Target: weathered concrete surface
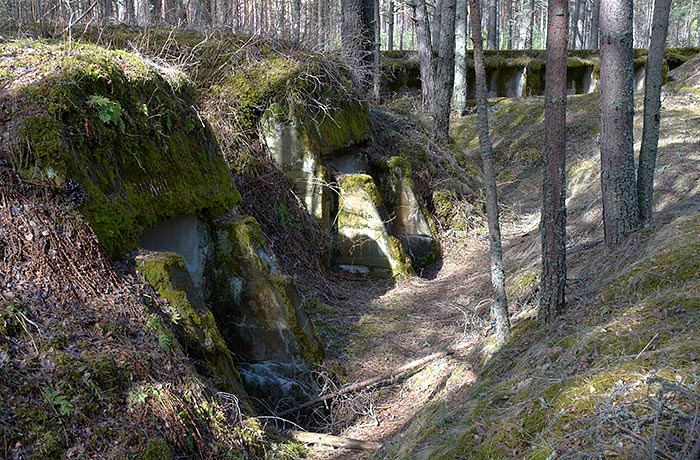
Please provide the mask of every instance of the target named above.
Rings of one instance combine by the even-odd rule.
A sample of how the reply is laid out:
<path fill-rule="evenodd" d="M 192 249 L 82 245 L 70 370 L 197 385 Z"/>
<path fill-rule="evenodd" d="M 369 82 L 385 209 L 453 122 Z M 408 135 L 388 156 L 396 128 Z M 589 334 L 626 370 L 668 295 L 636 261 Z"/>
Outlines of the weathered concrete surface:
<path fill-rule="evenodd" d="M 182 304 L 180 315 L 184 318 L 186 344 L 192 343 L 197 353 L 212 361 L 206 353 L 215 353 L 216 357 L 227 352 L 236 357 L 236 365 L 248 364 L 243 382 L 249 391 L 247 382 L 259 382 L 264 376 L 255 379 L 251 374 L 256 368 L 249 365 L 257 363 L 281 363 L 267 366 L 266 375 L 273 369 L 289 369 L 293 375 L 279 375 L 271 384 L 295 378 L 306 372 L 308 378 L 311 363 L 319 361 L 323 355 L 322 345 L 292 283 L 284 277 L 257 223 L 251 218 L 228 218 L 211 224 L 195 217 L 180 217 L 164 223 L 144 236 L 142 243 L 148 250 L 171 251 L 168 266 L 154 269 L 164 263 L 162 257 L 143 262 L 142 266 L 150 269 L 148 279 L 160 291 L 166 286 L 164 293 Z M 287 386 L 283 385 L 273 393 L 279 398 L 293 397 L 282 393 Z M 208 351 L 208 344 L 216 344 L 216 350 Z M 192 279 L 191 274 L 196 273 L 197 281 Z M 260 398 L 265 395 L 254 393 L 255 397 Z"/>
<path fill-rule="evenodd" d="M 338 263 L 342 265 L 367 267 L 371 276 L 391 276 L 404 277 L 413 272 L 410 262 L 399 240 L 390 235 L 389 218 L 378 190 L 371 176 L 364 174 L 353 174 L 339 177 L 340 194 L 338 220 Z"/>

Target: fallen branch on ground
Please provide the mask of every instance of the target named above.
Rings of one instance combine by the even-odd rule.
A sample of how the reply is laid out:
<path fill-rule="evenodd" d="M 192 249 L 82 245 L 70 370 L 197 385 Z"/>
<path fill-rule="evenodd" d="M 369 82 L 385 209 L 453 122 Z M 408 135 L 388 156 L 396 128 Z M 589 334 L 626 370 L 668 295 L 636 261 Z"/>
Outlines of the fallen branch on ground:
<path fill-rule="evenodd" d="M 410 371 L 439 358 L 453 354 L 454 350 L 438 352 L 407 363 L 400 367 L 380 375 L 351 385 L 343 388 L 335 392 L 327 394 L 293 408 L 286 410 L 277 415 L 280 417 L 294 413 L 307 408 L 313 407 L 325 401 L 341 395 L 358 391 L 386 380 L 400 378 Z"/>
<path fill-rule="evenodd" d="M 629 429 L 616 423 L 613 423 L 615 426 L 617 428 L 643 444 L 649 446 L 650 442 L 646 439 Z M 675 457 L 665 451 L 656 445 L 654 448 L 655 452 L 659 455 L 659 457 L 665 460 L 675 460 Z"/>
<path fill-rule="evenodd" d="M 342 437 L 319 433 L 299 431 L 292 431 L 291 434 L 292 438 L 300 442 L 312 444 L 320 444 L 339 448 L 343 448 L 357 450 L 361 450 L 376 451 L 382 447 L 382 443 L 371 441 L 366 441 Z"/>

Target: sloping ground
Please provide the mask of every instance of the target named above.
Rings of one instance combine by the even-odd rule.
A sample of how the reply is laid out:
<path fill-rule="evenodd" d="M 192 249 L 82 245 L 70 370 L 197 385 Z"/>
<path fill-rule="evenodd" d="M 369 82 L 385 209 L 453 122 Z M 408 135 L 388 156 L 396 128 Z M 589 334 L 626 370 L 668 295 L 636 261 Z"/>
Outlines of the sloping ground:
<path fill-rule="evenodd" d="M 340 352 L 351 374 L 359 379 L 385 371 L 407 361 L 437 351 L 453 350 L 452 354 L 433 361 L 407 381 L 356 397 L 350 405 L 359 419 L 341 432 L 350 437 L 383 441 L 384 447 L 374 457 L 408 459 L 697 458 L 700 434 L 700 392 L 698 388 L 700 344 L 697 340 L 700 298 L 700 133 L 696 130 L 698 116 L 697 87 L 692 77 L 698 62 L 694 60 L 671 73 L 676 82 L 664 93 L 654 221 L 611 254 L 603 246 L 597 141 L 597 95 L 571 97 L 569 101 L 568 199 L 569 223 L 567 310 L 555 325 L 542 329 L 536 322 L 536 289 L 539 270 L 539 152 L 543 138 L 541 99 L 494 101 L 491 118 L 500 170 L 499 181 L 504 201 L 505 253 L 514 330 L 513 338 L 499 350 L 477 334 L 485 325 L 489 293 L 487 259 L 482 229 L 460 235 L 434 280 L 414 281 L 368 294 L 368 298 L 343 312 L 354 321 L 348 326 L 355 334 Z M 476 137 L 471 116 L 456 121 L 454 132 L 465 163 L 476 161 Z M 356 454 L 319 450 L 318 458 L 365 458 Z M 641 139 L 641 117 L 636 117 L 635 138 Z"/>
<path fill-rule="evenodd" d="M 226 452 L 244 450 L 235 426 L 223 422 L 241 417 L 237 407 L 222 394 L 215 395 L 211 388 L 194 370 L 164 323 L 166 305 L 155 304 L 156 293 L 135 275 L 133 264 L 112 265 L 87 223 L 67 209 L 58 190 L 20 182 L 5 166 L 0 166 L 2 197 L 0 209 L 0 273 L 3 284 L 0 288 L 0 423 L 3 439 L 0 456 L 7 459 L 77 458 L 85 455 L 97 458 L 167 458 L 176 453 L 210 452 L 202 457 L 222 455 Z M 249 431 L 255 437 L 255 427 Z"/>
<path fill-rule="evenodd" d="M 257 421 L 241 413 L 248 405 L 244 393 L 230 394 L 237 386 L 222 384 L 231 375 L 201 375 L 196 371 L 209 368 L 202 360 L 222 358 L 221 337 L 206 328 L 215 328 L 211 314 L 195 318 L 157 295 L 136 272 L 133 254 L 116 264 L 108 260 L 134 248 L 144 230 L 165 219 L 183 214 L 217 217 L 241 201 L 210 127 L 196 111 L 196 88 L 184 74 L 152 63 L 137 55 L 86 45 L 18 41 L 0 45 L 0 98 L 2 137 L 0 158 L 0 420 L 3 436 L 0 457 L 10 459 L 91 458 L 264 458 L 270 450 L 279 458 L 294 454 L 298 446 L 268 442 Z M 197 320 L 197 327 L 185 345 L 179 345 L 176 333 Z"/>

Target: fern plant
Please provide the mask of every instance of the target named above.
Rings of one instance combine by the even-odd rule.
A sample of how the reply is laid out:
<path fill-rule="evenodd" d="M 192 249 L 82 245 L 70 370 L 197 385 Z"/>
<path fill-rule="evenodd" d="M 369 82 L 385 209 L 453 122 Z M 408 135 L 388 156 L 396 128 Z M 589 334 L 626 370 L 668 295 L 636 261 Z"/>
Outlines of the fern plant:
<path fill-rule="evenodd" d="M 158 316 L 154 314 L 151 314 L 144 327 L 145 330 L 156 332 L 158 343 L 162 350 L 168 354 L 172 353 L 172 343 L 170 335 L 168 331 L 162 324 Z"/>
<path fill-rule="evenodd" d="M 55 390 L 48 388 L 44 388 L 44 394 L 49 403 L 57 407 L 60 414 L 64 416 L 68 416 L 72 415 L 75 411 L 75 407 L 69 402 L 64 394 L 59 390 Z"/>
<path fill-rule="evenodd" d="M 125 132 L 125 124 L 122 116 L 123 110 L 119 102 L 110 100 L 110 99 L 100 95 L 91 95 L 89 98 L 89 103 L 97 109 L 99 118 L 105 125 L 109 124 L 113 124 L 114 126 L 118 126 L 123 135 Z"/>

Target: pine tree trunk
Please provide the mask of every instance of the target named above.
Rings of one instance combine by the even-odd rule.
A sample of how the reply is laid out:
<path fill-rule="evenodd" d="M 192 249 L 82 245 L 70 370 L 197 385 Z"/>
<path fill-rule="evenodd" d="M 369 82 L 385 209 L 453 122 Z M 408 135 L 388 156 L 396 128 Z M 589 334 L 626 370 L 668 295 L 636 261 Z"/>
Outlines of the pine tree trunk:
<path fill-rule="evenodd" d="M 658 147 L 661 99 L 660 98 L 664 57 L 664 49 L 667 35 L 671 0 L 656 0 L 655 4 L 650 44 L 646 66 L 643 134 L 638 168 L 637 187 L 640 220 L 642 224 L 647 224 L 651 218 L 653 206 L 653 192 L 654 172 Z"/>
<path fill-rule="evenodd" d="M 456 0 L 441 0 L 442 10 L 441 15 L 442 23 L 440 27 L 441 35 L 436 70 L 433 111 L 434 131 L 434 139 L 438 142 L 449 143 L 449 128 L 452 94 L 454 83 L 455 47 L 455 32 Z"/>
<path fill-rule="evenodd" d="M 571 49 L 577 49 L 582 48 L 581 41 L 579 40 L 580 34 L 579 25 L 580 17 L 581 6 L 584 0 L 575 0 L 576 2 L 574 13 L 571 24 L 571 44 L 570 42 Z"/>
<path fill-rule="evenodd" d="M 599 22 L 600 4 L 600 0 L 592 0 L 592 13 L 590 30 L 589 43 L 589 49 L 597 50 L 599 47 Z"/>
<path fill-rule="evenodd" d="M 498 50 L 498 0 L 489 0 L 489 11 L 488 26 L 487 37 L 488 41 L 487 44 L 487 48 L 491 50 Z"/>
<path fill-rule="evenodd" d="M 292 32 L 292 40 L 295 42 L 299 42 L 300 38 L 301 28 L 301 0 L 292 0 L 292 25 L 293 23 Z"/>
<path fill-rule="evenodd" d="M 463 116 L 466 110 L 467 88 L 467 0 L 456 0 L 456 7 L 455 32 L 455 65 L 454 88 L 454 104 L 456 112 L 459 116 Z"/>
<path fill-rule="evenodd" d="M 512 0 L 505 0 L 505 16 L 504 18 L 506 34 L 506 49 L 511 50 L 513 49 L 513 29 L 512 6 Z"/>
<path fill-rule="evenodd" d="M 430 27 L 425 0 L 411 0 L 411 5 L 414 11 L 416 35 L 418 43 L 418 52 L 420 68 L 422 97 L 423 108 L 432 112 L 434 79 L 431 36 L 430 33 Z"/>
<path fill-rule="evenodd" d="M 489 133 L 488 114 L 488 106 L 484 57 L 481 30 L 481 16 L 479 4 L 479 0 L 469 0 L 471 32 L 474 45 L 474 63 L 476 78 L 477 126 L 478 131 L 486 192 L 486 207 L 489 231 L 491 268 L 491 277 L 494 297 L 494 301 L 491 308 L 491 315 L 495 322 L 495 333 L 497 342 L 502 343 L 506 341 L 510 332 L 507 298 L 505 288 L 505 274 L 503 264 L 503 254 L 500 230 L 494 153 Z"/>
<path fill-rule="evenodd" d="M 401 17 L 401 24 L 399 38 L 399 50 L 403 50 L 404 48 L 404 37 L 407 30 L 406 23 L 407 25 L 406 16 L 406 5 L 403 5 L 402 13 L 400 17 Z"/>
<path fill-rule="evenodd" d="M 529 3 L 528 20 L 528 24 L 526 30 L 525 41 L 524 45 L 526 49 L 531 50 L 533 47 L 533 33 L 535 22 L 535 0 L 530 0 Z"/>
<path fill-rule="evenodd" d="M 633 72 L 633 32 L 632 21 L 633 7 L 632 0 L 601 0 L 600 104 L 601 108 L 601 177 L 603 204 L 603 215 L 606 247 L 611 248 L 621 243 L 625 237 L 639 227 L 638 209 L 633 150 L 634 81 Z"/>
<path fill-rule="evenodd" d="M 365 90 L 374 92 L 374 74 L 376 70 L 375 61 L 376 54 L 375 45 L 375 0 L 341 0 L 342 15 L 341 20 L 341 36 L 344 55 L 349 64 L 357 73 Z"/>
<path fill-rule="evenodd" d="M 392 51 L 394 48 L 394 39 L 395 11 L 394 2 L 393 0 L 389 0 L 387 8 L 386 18 L 387 28 L 387 50 Z"/>
<path fill-rule="evenodd" d="M 372 89 L 373 97 L 376 102 L 380 102 L 381 78 L 381 39 L 380 16 L 380 9 L 379 0 L 372 0 L 373 14 L 373 37 L 372 44 L 373 48 L 372 63 Z"/>
<path fill-rule="evenodd" d="M 441 21 L 442 7 L 442 0 L 434 0 L 434 12 L 432 22 L 432 28 L 431 32 L 432 44 L 433 50 L 438 50 L 440 42 L 440 31 L 442 20 Z"/>
<path fill-rule="evenodd" d="M 540 301 L 538 319 L 543 323 L 551 322 L 557 313 L 562 311 L 565 306 L 566 268 L 566 184 L 565 176 L 566 160 L 567 43 L 568 0 L 550 0 L 548 11 L 548 27 L 546 51 L 545 98 L 545 146 L 543 152 L 544 173 L 543 178 L 542 241 L 542 267 L 540 289 Z"/>

